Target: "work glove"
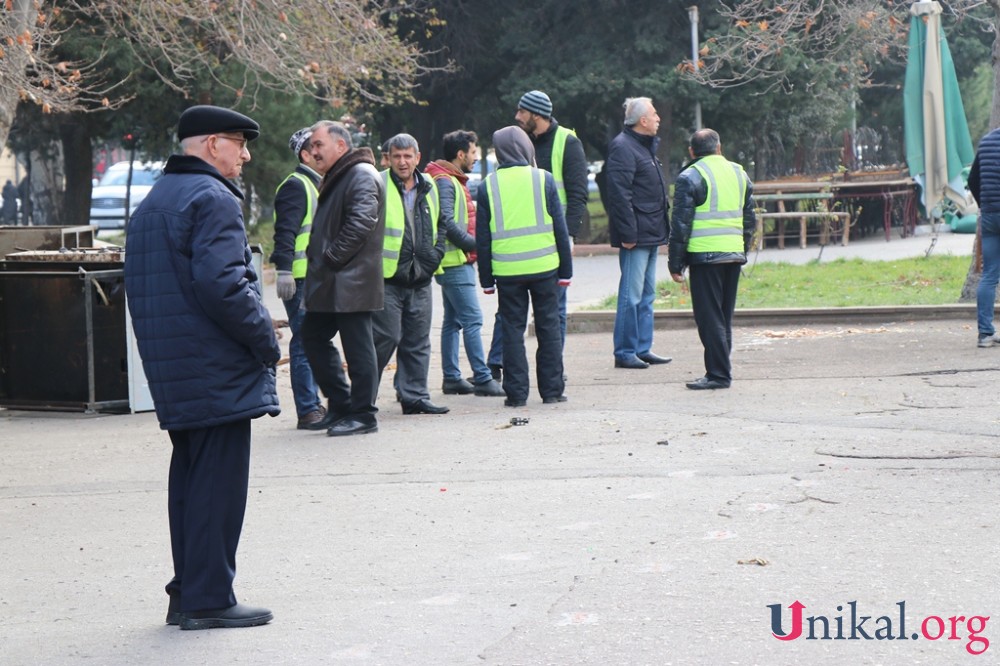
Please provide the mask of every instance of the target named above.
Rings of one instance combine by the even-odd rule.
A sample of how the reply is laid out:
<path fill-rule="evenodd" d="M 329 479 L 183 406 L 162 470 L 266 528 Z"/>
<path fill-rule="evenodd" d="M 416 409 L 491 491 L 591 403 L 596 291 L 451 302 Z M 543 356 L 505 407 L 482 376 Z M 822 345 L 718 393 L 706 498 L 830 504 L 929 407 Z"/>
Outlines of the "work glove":
<path fill-rule="evenodd" d="M 296 284 L 291 271 L 277 271 L 276 288 L 277 294 L 280 299 L 284 301 L 291 300 L 296 295 Z"/>

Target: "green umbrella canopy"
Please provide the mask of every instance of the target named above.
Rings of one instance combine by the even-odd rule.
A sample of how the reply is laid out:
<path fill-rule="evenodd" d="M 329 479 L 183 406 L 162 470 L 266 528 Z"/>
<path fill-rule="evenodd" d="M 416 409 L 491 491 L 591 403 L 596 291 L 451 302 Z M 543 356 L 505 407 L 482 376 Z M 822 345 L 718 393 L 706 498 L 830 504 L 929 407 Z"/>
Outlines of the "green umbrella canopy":
<path fill-rule="evenodd" d="M 921 187 L 924 209 L 928 216 L 945 196 L 951 199 L 962 209 L 968 201 L 962 171 L 974 160 L 974 152 L 954 65 L 940 19 L 941 7 L 937 1 L 923 1 L 912 4 L 908 55 L 904 91 L 904 117 L 906 156 L 910 173 Z"/>

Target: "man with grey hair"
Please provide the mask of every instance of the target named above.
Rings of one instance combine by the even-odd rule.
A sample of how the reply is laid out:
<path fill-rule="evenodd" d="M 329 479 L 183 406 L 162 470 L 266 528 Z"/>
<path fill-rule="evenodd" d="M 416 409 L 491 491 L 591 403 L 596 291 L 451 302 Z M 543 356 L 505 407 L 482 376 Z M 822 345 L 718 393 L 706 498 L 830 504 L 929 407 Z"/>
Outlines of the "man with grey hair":
<path fill-rule="evenodd" d="M 431 349 L 430 334 L 432 311 L 432 279 L 444 256 L 446 239 L 460 247 L 473 247 L 476 241 L 464 230 L 459 229 L 451 215 L 444 215 L 434 180 L 417 169 L 421 156 L 416 138 L 401 132 L 388 141 L 390 168 L 381 172 L 386 191 L 386 204 L 383 213 L 385 239 L 383 253 L 383 276 L 385 280 L 385 306 L 374 317 L 374 330 L 380 376 L 395 351 L 397 362 L 395 384 L 403 414 L 445 414 L 449 409 L 431 402 L 427 384 Z"/>
<path fill-rule="evenodd" d="M 310 140 L 311 152 L 318 169 L 326 172 L 319 190 L 318 204 L 307 249 L 307 271 L 303 297 L 306 314 L 302 325 L 303 344 L 316 381 L 328 400 L 327 414 L 318 427 L 327 429 L 328 436 L 345 436 L 376 432 L 378 373 L 373 336 L 372 315 L 383 307 L 383 288 L 381 268 L 385 190 L 376 170 L 373 152 L 367 147 L 353 148 L 350 132 L 341 123 L 325 120 L 314 124 Z M 331 339 L 339 333 L 351 382 L 347 384 L 340 355 Z"/>
<path fill-rule="evenodd" d="M 668 191 L 661 164 L 656 155 L 659 140 L 657 135 L 660 119 L 649 97 L 636 97 L 625 100 L 625 128 L 611 141 L 604 169 L 606 176 L 606 200 L 608 209 L 610 244 L 619 249 L 620 279 L 613 336 L 614 348 L 614 364 L 616 368 L 644 369 L 653 364 L 667 364 L 671 358 L 657 355 L 652 351 L 653 325 L 653 303 L 655 296 L 656 262 L 659 245 L 666 245 L 668 236 Z"/>

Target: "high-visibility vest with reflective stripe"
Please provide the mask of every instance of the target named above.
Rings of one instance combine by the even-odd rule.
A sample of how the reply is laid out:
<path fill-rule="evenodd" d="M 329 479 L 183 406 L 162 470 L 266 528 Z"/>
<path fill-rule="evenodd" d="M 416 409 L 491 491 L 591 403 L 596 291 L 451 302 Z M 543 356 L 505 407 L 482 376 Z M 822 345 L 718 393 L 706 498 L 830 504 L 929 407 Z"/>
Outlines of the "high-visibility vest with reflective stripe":
<path fill-rule="evenodd" d="M 529 275 L 547 272 L 558 268 L 559 261 L 552 219 L 547 210 L 544 192 L 545 172 L 529 166 L 514 166 L 496 170 L 487 178 L 486 183 L 491 218 L 490 227 L 492 238 L 492 272 L 497 277 Z"/>
<path fill-rule="evenodd" d="M 306 253 L 309 241 L 313 219 L 318 197 L 318 190 L 314 182 L 308 176 L 293 171 L 278 187 L 276 193 L 292 178 L 299 180 L 305 189 L 307 201 L 306 211 L 300 225 L 298 233 L 295 238 L 292 268 L 292 276 L 296 279 L 301 279 L 306 277 L 307 262 Z M 276 223 L 276 211 L 274 217 Z"/>
<path fill-rule="evenodd" d="M 553 141 L 551 160 L 552 173 L 554 177 L 559 199 L 564 209 L 567 203 L 567 196 L 565 190 L 563 178 L 563 161 L 567 139 L 569 135 L 576 136 L 575 130 L 565 128 L 560 125 L 556 129 Z"/>
<path fill-rule="evenodd" d="M 744 252 L 743 227 L 743 207 L 746 194 L 747 182 L 743 168 L 738 164 L 730 162 L 720 155 L 711 155 L 700 159 L 691 167 L 698 171 L 707 186 L 707 195 L 704 203 L 696 207 L 690 237 L 687 248 L 688 252 Z"/>
<path fill-rule="evenodd" d="M 459 228 L 465 232 L 468 228 L 469 219 L 468 212 L 468 203 L 465 196 L 463 187 L 455 176 L 446 176 L 451 180 L 455 193 L 455 220 Z M 446 239 L 445 246 L 445 253 L 442 259 L 441 268 L 446 268 L 464 265 L 468 260 L 466 253 L 460 248 L 453 244 L 450 240 Z"/>
<path fill-rule="evenodd" d="M 383 247 L 383 276 L 387 279 L 395 275 L 397 269 L 406 221 L 402 195 L 394 184 L 390 184 L 389 169 L 380 172 L 387 192 L 386 201 L 385 216 L 386 220 Z M 432 226 L 432 237 L 436 239 L 440 206 L 436 184 L 428 175 L 418 174 L 432 185 L 427 197 Z"/>

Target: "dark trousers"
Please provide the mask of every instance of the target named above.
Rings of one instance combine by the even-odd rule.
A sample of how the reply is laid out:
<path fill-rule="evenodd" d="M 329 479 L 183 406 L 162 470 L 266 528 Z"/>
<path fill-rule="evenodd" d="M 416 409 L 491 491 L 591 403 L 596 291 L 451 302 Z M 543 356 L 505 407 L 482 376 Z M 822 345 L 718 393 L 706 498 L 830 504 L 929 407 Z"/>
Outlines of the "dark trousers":
<path fill-rule="evenodd" d="M 227 608 L 237 603 L 233 588 L 236 566 L 235 558 L 243 523 L 247 497 L 250 455 L 251 419 L 244 420 L 206 428 L 168 431 L 173 446 L 168 485 L 168 510 L 175 577 L 165 586 L 168 594 L 181 593 L 181 611 Z"/>
<path fill-rule="evenodd" d="M 303 345 L 316 382 L 328 400 L 328 410 L 343 416 L 351 416 L 360 421 L 371 424 L 375 423 L 377 410 L 375 404 L 378 387 L 378 371 L 372 329 L 372 316 L 371 312 L 334 313 L 306 311 L 302 326 Z M 331 339 L 339 333 L 348 367 L 349 385 L 344 372 L 340 354 Z"/>
<path fill-rule="evenodd" d="M 533 310 L 535 330 L 538 345 L 535 358 L 537 383 L 540 395 L 544 398 L 561 396 L 564 390 L 563 368 L 558 279 L 553 277 L 526 282 L 503 281 L 497 283 L 503 346 L 503 387 L 509 400 L 517 401 L 526 400 L 530 389 L 529 374 L 524 338 L 527 322 L 529 299 Z"/>
<path fill-rule="evenodd" d="M 707 378 L 729 384 L 731 380 L 732 320 L 736 302 L 741 265 L 734 263 L 718 264 L 699 264 L 690 266 L 690 286 L 693 310 L 699 336 L 704 348 L 704 361 Z"/>
<path fill-rule="evenodd" d="M 378 365 L 379 377 L 395 352 L 397 365 L 394 383 L 402 404 L 407 405 L 423 400 L 429 400 L 428 377 L 431 352 L 430 333 L 432 314 L 432 287 L 430 283 L 420 287 L 412 288 L 387 283 L 385 287 L 384 308 L 373 315 L 373 326 Z"/>

